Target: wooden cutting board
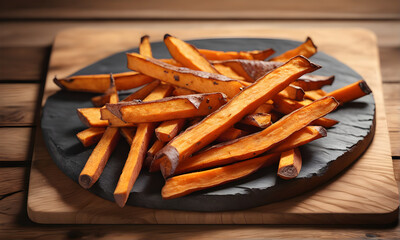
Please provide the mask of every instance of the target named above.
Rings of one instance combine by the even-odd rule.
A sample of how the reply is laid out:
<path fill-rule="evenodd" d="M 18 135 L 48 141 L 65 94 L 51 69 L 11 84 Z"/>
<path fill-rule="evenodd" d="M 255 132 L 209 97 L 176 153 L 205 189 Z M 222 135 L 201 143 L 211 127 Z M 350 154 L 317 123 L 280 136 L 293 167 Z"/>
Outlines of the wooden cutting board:
<path fill-rule="evenodd" d="M 45 88 L 43 101 L 58 90 L 52 81 L 55 74 L 61 77 L 67 76 L 83 67 L 114 53 L 137 46 L 140 36 L 148 33 L 153 41 L 161 41 L 163 35 L 167 32 L 183 39 L 191 39 L 221 37 L 245 37 L 284 38 L 302 41 L 309 35 L 318 45 L 319 49 L 345 63 L 363 76 L 373 90 L 376 106 L 376 130 L 374 140 L 364 154 L 348 169 L 328 183 L 310 192 L 291 199 L 247 210 L 224 212 L 194 212 L 150 209 L 127 206 L 121 209 L 113 203 L 89 193 L 63 174 L 52 161 L 43 143 L 40 128 L 37 132 L 31 171 L 28 198 L 28 214 L 32 220 L 39 223 L 98 224 L 333 224 L 386 223 L 394 221 L 398 214 L 398 189 L 394 177 L 386 119 L 384 108 L 376 38 L 371 32 L 361 29 L 245 29 L 234 27 L 227 29 L 173 29 L 160 29 L 156 27 L 149 29 L 119 29 L 87 28 L 71 29 L 58 33 L 54 43 Z"/>

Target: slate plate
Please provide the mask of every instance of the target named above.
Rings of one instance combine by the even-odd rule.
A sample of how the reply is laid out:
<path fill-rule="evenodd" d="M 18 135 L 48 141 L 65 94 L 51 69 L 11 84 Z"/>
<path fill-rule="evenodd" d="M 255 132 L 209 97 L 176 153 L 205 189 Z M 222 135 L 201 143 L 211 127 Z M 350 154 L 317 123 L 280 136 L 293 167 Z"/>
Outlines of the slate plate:
<path fill-rule="evenodd" d="M 301 147 L 303 159 L 303 166 L 298 178 L 290 180 L 282 180 L 276 177 L 277 166 L 273 166 L 263 169 L 248 177 L 228 184 L 188 195 L 177 199 L 163 200 L 160 194 L 164 181 L 160 174 L 152 174 L 142 171 L 137 179 L 127 203 L 129 205 L 160 209 L 169 209 L 195 211 L 216 211 L 239 210 L 263 205 L 288 198 L 310 190 L 322 184 L 341 172 L 363 153 L 373 138 L 375 123 L 375 104 L 372 94 L 345 105 L 327 116 L 341 121 L 338 125 L 328 130 L 328 136 Z M 92 107 L 90 100 L 95 94 L 60 91 L 48 98 L 43 110 L 41 125 L 45 142 L 52 159 L 63 172 L 77 183 L 80 172 L 94 148 L 84 148 L 77 139 L 75 135 L 86 128 L 80 121 L 76 113 L 76 108 Z M 274 48 L 278 54 L 298 46 L 301 42 L 279 39 L 260 39 L 231 38 L 227 39 L 207 39 L 188 41 L 199 48 L 204 48 L 228 51 L 250 50 L 257 49 Z M 113 193 L 130 147 L 122 137 L 118 145 L 107 164 L 99 180 L 89 191 L 103 198 L 113 201 Z M 324 67 L 313 73 L 323 75 L 335 75 L 336 79 L 333 85 L 325 88 L 328 92 L 359 80 L 361 76 L 344 64 L 322 52 L 318 53 L 309 59 Z M 126 67 L 126 57 L 124 52 L 120 52 L 84 68 L 74 74 L 114 73 L 128 71 Z M 152 43 L 153 55 L 157 58 L 171 58 L 163 42 Z M 138 49 L 130 49 L 125 52 L 138 51 Z M 122 93 L 121 98 L 129 93 Z"/>

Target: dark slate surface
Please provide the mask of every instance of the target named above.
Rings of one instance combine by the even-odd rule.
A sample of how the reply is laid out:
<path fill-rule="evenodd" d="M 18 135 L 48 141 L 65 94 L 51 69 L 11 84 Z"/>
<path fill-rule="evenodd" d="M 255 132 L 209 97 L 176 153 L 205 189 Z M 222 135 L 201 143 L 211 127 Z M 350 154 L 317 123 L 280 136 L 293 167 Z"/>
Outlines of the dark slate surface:
<path fill-rule="evenodd" d="M 375 104 L 372 94 L 346 105 L 327 116 L 341 121 L 338 125 L 328 130 L 328 136 L 313 142 L 302 147 L 303 165 L 301 172 L 297 178 L 289 181 L 280 179 L 276 177 L 277 166 L 268 167 L 244 179 L 176 199 L 168 200 L 163 200 L 160 194 L 164 181 L 160 174 L 152 174 L 142 171 L 133 188 L 127 204 L 136 206 L 161 209 L 170 209 L 200 211 L 220 211 L 245 209 L 262 205 L 297 195 L 314 188 L 336 175 L 355 160 L 367 147 L 373 136 L 375 112 Z M 76 113 L 77 108 L 92 107 L 90 100 L 94 94 L 60 91 L 48 98 L 43 111 L 41 124 L 45 142 L 52 158 L 59 168 L 74 181 L 78 182 L 78 177 L 93 148 L 84 148 L 74 135 L 80 131 L 86 128 L 80 121 Z M 188 41 L 198 47 L 219 50 L 248 50 L 274 48 L 278 54 L 295 47 L 300 43 L 295 41 L 276 39 L 242 39 L 209 39 Z M 113 193 L 130 147 L 122 137 L 119 144 L 107 164 L 100 178 L 90 191 L 113 202 Z M 334 84 L 323 89 L 330 91 L 359 80 L 361 76 L 347 66 L 326 54 L 319 52 L 310 60 L 324 67 L 313 73 L 323 75 L 336 75 Z M 121 52 L 93 64 L 77 72 L 76 74 L 115 73 L 127 71 L 125 52 Z M 171 58 L 163 43 L 152 43 L 154 58 Z M 138 51 L 131 49 L 126 52 Z"/>

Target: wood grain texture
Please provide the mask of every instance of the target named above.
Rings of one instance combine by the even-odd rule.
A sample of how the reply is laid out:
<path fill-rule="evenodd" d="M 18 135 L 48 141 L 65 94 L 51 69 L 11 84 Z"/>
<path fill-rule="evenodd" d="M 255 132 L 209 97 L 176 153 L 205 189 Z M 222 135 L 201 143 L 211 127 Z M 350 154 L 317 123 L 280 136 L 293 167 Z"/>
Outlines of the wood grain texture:
<path fill-rule="evenodd" d="M 18 81 L 22 80 L 35 81 L 39 81 L 43 78 L 47 63 L 50 50 L 50 48 L 40 47 L 0 47 L 0 81 Z"/>
<path fill-rule="evenodd" d="M 281 31 L 274 29 L 243 29 L 239 28 L 235 31 L 215 29 L 208 29 L 188 32 L 182 29 L 174 29 L 169 32 L 183 38 L 244 36 L 249 37 L 276 37 L 303 40 L 309 34 L 323 51 L 332 55 L 352 67 L 363 76 L 373 90 L 377 107 L 377 127 L 374 140 L 366 152 L 350 169 L 330 183 L 307 194 L 281 202 L 243 211 L 216 213 L 203 213 L 145 209 L 128 206 L 120 210 L 115 204 L 99 198 L 85 191 L 61 173 L 50 160 L 39 135 L 36 136 L 34 159 L 32 166 L 28 202 L 28 211 L 31 219 L 38 222 L 59 223 L 175 223 L 211 223 L 220 224 L 291 223 L 343 223 L 370 222 L 381 223 L 391 221 L 397 217 L 398 203 L 398 191 L 394 178 L 387 131 L 386 117 L 384 112 L 382 90 L 375 36 L 367 31 L 359 29 L 301 29 Z M 67 75 L 92 62 L 119 50 L 134 47 L 131 39 L 138 39 L 143 33 L 143 29 L 96 29 L 82 28 L 61 32 L 55 42 L 45 92 L 45 97 L 58 89 L 50 80 L 54 74 Z M 150 33 L 152 41 L 160 40 L 166 29 L 152 29 Z M 66 53 L 71 58 L 80 60 L 74 64 L 64 57 Z M 340 43 L 333 36 L 343 36 Z M 97 50 L 95 54 L 91 53 L 90 49 Z M 79 40 L 74 36 L 80 36 Z"/>
<path fill-rule="evenodd" d="M 0 162 L 5 161 L 30 161 L 31 159 L 30 155 L 32 146 L 31 137 L 34 128 L 29 127 L 15 128 L 9 128 L 5 127 L 0 129 Z"/>
<path fill-rule="evenodd" d="M 6 167 L 4 168 L 0 168 L 0 181 L 2 184 L 0 187 L 0 199 L 3 199 L 17 192 L 23 191 L 25 188 L 25 177 L 24 177 L 27 170 L 25 168 L 13 167 Z"/>
<path fill-rule="evenodd" d="M 390 134 L 390 140 L 391 144 L 392 156 L 396 157 L 400 157 L 400 83 L 387 83 L 383 84 L 383 88 L 385 99 L 385 106 L 388 122 L 388 127 Z"/>
<path fill-rule="evenodd" d="M 400 68 L 393 66 L 400 66 L 400 44 L 396 45 L 398 46 L 388 47 L 383 47 L 379 48 L 380 57 L 382 73 L 382 78 L 384 83 L 387 82 L 400 82 Z"/>
<path fill-rule="evenodd" d="M 304 0 L 300 2 L 295 0 L 272 1 L 254 0 L 250 4 L 244 0 L 223 0 L 219 1 L 205 0 L 201 4 L 197 4 L 191 1 L 177 0 L 171 0 L 167 2 L 161 0 L 141 1 L 133 1 L 126 0 L 112 1 L 102 0 L 96 1 L 92 0 L 83 2 L 76 0 L 67 2 L 59 1 L 47 1 L 41 4 L 35 4 L 30 1 L 4 1 L 0 6 L 0 13 L 1 18 L 14 19 L 26 19 L 26 18 L 37 19 L 111 19 L 229 19 L 316 19 L 400 19 L 399 13 L 400 5 L 398 1 L 394 0 L 377 1 L 371 0 L 338 0 L 334 2 L 327 0 Z"/>
<path fill-rule="evenodd" d="M 39 92 L 40 84 L 0 84 L 0 126 L 30 126 L 35 125 L 35 115 L 37 104 L 36 104 L 39 96 Z"/>
<path fill-rule="evenodd" d="M 66 29 L 79 27 L 98 28 L 100 27 L 105 30 L 109 29 L 122 28 L 132 29 L 133 27 L 146 33 L 149 33 L 155 29 L 162 29 L 167 32 L 173 29 L 180 29 L 184 30 L 191 29 L 219 29 L 224 32 L 229 31 L 234 31 L 239 28 L 264 31 L 266 27 L 276 29 L 299 28 L 364 28 L 372 31 L 378 36 L 378 45 L 381 47 L 396 47 L 400 46 L 400 21 L 361 21 L 357 20 L 339 21 L 320 20 L 316 21 L 308 20 L 293 20 L 271 21 L 264 20 L 240 21 L 228 21 L 224 20 L 218 21 L 197 21 L 191 20 L 177 21 L 102 21 L 32 21 L 28 22 L 14 21 L 8 21 L 0 22 L 0 41 L 3 47 L 30 47 L 35 46 L 44 47 L 48 47 L 52 44 L 55 37 L 58 32 Z"/>

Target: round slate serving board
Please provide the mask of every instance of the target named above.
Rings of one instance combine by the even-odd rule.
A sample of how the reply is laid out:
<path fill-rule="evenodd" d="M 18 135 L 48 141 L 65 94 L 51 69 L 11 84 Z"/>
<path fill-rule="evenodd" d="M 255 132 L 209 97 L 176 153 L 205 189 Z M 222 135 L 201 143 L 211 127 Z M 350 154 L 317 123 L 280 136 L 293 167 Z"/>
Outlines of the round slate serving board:
<path fill-rule="evenodd" d="M 246 178 L 221 186 L 191 194 L 177 199 L 165 200 L 161 199 L 161 189 L 165 181 L 159 173 L 152 174 L 142 171 L 137 179 L 127 203 L 129 205 L 152 208 L 197 211 L 218 211 L 239 210 L 263 205 L 295 196 L 322 184 L 341 172 L 363 153 L 373 138 L 375 123 L 375 103 L 372 94 L 341 107 L 336 111 L 327 116 L 336 119 L 341 122 L 328 130 L 328 136 L 301 147 L 303 159 L 303 165 L 300 173 L 296 179 L 288 180 L 282 180 L 276 176 L 277 166 L 265 168 Z M 95 94 L 60 91 L 48 98 L 43 110 L 41 125 L 45 142 L 52 159 L 65 174 L 77 182 L 80 173 L 94 147 L 84 148 L 77 139 L 75 135 L 86 128 L 80 121 L 76 113 L 76 108 L 93 107 L 90 100 Z M 278 54 L 298 46 L 300 42 L 278 39 L 260 39 L 231 38 L 227 39 L 209 39 L 188 41 L 199 48 L 204 48 L 227 51 L 252 50 L 257 49 L 274 48 Z M 103 198 L 113 201 L 113 193 L 130 147 L 122 137 L 119 143 L 108 162 L 100 178 L 90 191 Z M 323 75 L 336 75 L 334 85 L 324 88 L 328 92 L 362 79 L 360 75 L 339 61 L 321 52 L 319 52 L 309 59 L 324 67 L 313 73 Z M 81 74 L 114 73 L 127 71 L 125 52 L 120 52 L 80 70 L 73 75 Z M 168 51 L 162 42 L 152 43 L 154 58 L 170 58 Z M 120 93 L 122 98 L 129 93 Z M 126 52 L 138 51 L 131 49 Z"/>

